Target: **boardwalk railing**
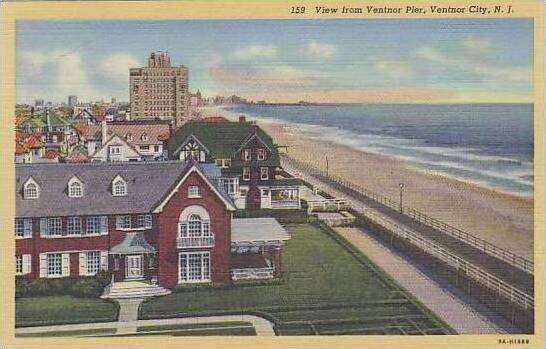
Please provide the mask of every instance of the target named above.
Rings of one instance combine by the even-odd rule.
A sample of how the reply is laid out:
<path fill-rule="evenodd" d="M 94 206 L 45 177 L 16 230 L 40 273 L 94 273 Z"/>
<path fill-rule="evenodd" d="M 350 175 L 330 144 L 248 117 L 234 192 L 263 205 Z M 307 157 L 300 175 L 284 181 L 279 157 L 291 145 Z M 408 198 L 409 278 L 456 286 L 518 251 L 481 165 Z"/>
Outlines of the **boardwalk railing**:
<path fill-rule="evenodd" d="M 316 177 L 325 179 L 335 184 L 342 186 L 362 195 L 369 199 L 395 210 L 399 211 L 421 223 L 434 228 L 488 254 L 506 262 L 530 274 L 534 274 L 534 265 L 533 261 L 526 259 L 511 252 L 505 249 L 492 244 L 476 236 L 452 226 L 412 208 L 407 206 L 400 207 L 399 202 L 369 190 L 335 175 L 327 174 L 326 172 L 283 154 L 281 159 L 289 165 Z"/>
<path fill-rule="evenodd" d="M 367 218 L 404 239 L 424 251 L 434 256 L 460 271 L 465 273 L 469 277 L 501 296 L 507 299 L 511 302 L 519 305 L 525 309 L 533 309 L 534 305 L 534 297 L 505 282 L 477 266 L 468 262 L 434 242 L 431 241 L 410 230 L 382 217 L 371 209 L 367 209 L 364 214 Z"/>

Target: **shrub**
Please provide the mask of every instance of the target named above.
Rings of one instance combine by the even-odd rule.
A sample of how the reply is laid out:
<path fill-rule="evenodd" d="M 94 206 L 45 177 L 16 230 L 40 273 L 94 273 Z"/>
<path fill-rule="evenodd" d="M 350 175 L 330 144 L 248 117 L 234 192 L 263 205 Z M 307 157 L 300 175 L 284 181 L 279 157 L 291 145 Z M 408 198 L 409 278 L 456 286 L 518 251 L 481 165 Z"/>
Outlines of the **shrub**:
<path fill-rule="evenodd" d="M 101 295 L 105 286 L 109 284 L 111 280 L 111 273 L 107 271 L 101 271 L 94 276 L 73 277 L 53 279 L 41 278 L 31 281 L 23 277 L 16 277 L 16 298 L 22 297 L 37 296 L 64 295 L 71 295 L 77 297 L 97 297 Z"/>
<path fill-rule="evenodd" d="M 30 282 L 27 278 L 23 277 L 17 276 L 15 280 L 15 298 L 24 297 L 28 296 L 30 291 Z"/>
<path fill-rule="evenodd" d="M 103 288 L 100 284 L 98 278 L 94 277 L 89 277 L 85 278 L 81 278 L 73 283 L 70 288 L 70 292 L 73 296 L 78 297 L 87 298 L 85 297 L 91 298 L 98 297 L 102 294 Z"/>
<path fill-rule="evenodd" d="M 94 277 L 97 281 L 100 286 L 104 288 L 106 286 L 109 284 L 110 284 L 112 277 L 112 272 L 110 271 L 100 270 Z"/>

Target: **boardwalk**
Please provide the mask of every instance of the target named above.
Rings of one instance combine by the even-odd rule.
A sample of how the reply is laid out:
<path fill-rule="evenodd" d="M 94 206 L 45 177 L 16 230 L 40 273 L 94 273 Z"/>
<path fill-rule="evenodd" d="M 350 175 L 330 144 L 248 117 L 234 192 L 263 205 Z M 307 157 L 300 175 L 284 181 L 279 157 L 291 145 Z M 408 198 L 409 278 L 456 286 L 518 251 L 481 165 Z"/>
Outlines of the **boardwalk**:
<path fill-rule="evenodd" d="M 449 285 L 441 284 L 426 275 L 409 261 L 391 251 L 379 241 L 372 237 L 363 230 L 356 228 L 335 228 L 338 232 L 399 283 L 403 287 L 452 328 L 460 334 L 516 333 L 520 330 L 510 324 L 500 316 L 496 315 L 483 306 L 470 306 L 471 300 L 450 287 Z"/>
<path fill-rule="evenodd" d="M 325 189 L 329 193 L 349 201 L 356 210 L 362 212 L 374 212 L 404 228 L 414 232 L 430 241 L 434 242 L 468 262 L 481 268 L 495 277 L 509 284 L 528 295 L 534 295 L 533 276 L 521 270 L 506 262 L 492 256 L 441 231 L 419 222 L 390 207 L 373 200 L 362 194 L 329 180 L 320 174 L 311 175 L 307 169 L 298 167 L 295 163 L 283 160 L 283 166 L 286 171 L 297 175 L 312 184 Z"/>

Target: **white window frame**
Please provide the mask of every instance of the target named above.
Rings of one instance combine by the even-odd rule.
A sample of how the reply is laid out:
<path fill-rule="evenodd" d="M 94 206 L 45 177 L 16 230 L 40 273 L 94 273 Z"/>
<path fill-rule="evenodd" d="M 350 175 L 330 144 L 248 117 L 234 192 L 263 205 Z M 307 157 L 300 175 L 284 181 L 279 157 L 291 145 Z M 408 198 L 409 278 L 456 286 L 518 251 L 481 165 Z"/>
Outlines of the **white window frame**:
<path fill-rule="evenodd" d="M 259 148 L 257 152 L 257 159 L 260 160 L 265 160 L 266 158 L 266 153 L 264 148 Z"/>
<path fill-rule="evenodd" d="M 80 180 L 75 177 L 73 177 L 68 183 L 68 196 L 71 198 L 78 198 L 83 196 L 83 184 Z"/>
<path fill-rule="evenodd" d="M 251 171 L 250 167 L 243 167 L 242 177 L 243 181 L 249 181 L 251 177 Z"/>
<path fill-rule="evenodd" d="M 137 218 L 137 228 L 143 228 L 148 229 L 152 228 L 152 215 L 150 214 L 144 214 L 142 215 L 138 215 Z"/>
<path fill-rule="evenodd" d="M 268 180 L 269 178 L 269 171 L 268 167 L 260 167 L 260 180 Z"/>
<path fill-rule="evenodd" d="M 16 239 L 32 238 L 32 219 L 28 218 L 23 219 L 19 218 L 15 218 L 15 235 Z"/>
<path fill-rule="evenodd" d="M 101 252 L 99 251 L 90 251 L 86 252 L 86 275 L 95 275 L 97 272 L 101 270 Z M 96 257 L 96 260 L 93 260 L 94 257 Z"/>
<path fill-rule="evenodd" d="M 109 154 L 112 155 L 120 155 L 121 153 L 121 146 L 115 145 L 111 145 L 113 146 L 109 146 Z"/>
<path fill-rule="evenodd" d="M 196 185 L 191 185 L 189 186 L 188 187 L 188 192 L 187 194 L 188 198 L 201 198 L 202 196 L 200 187 Z"/>
<path fill-rule="evenodd" d="M 239 191 L 239 182 L 237 177 L 230 177 L 226 178 L 220 178 L 220 185 L 224 190 L 227 194 L 233 195 L 238 193 Z"/>
<path fill-rule="evenodd" d="M 23 187 L 23 195 L 24 199 L 38 199 L 40 194 L 40 189 L 38 184 L 31 178 L 29 178 Z"/>
<path fill-rule="evenodd" d="M 211 282 L 211 259 L 210 252 L 206 251 L 202 251 L 200 252 L 183 252 L 179 253 L 178 264 L 178 283 L 196 283 Z M 194 258 L 199 256 L 200 268 L 199 275 L 200 273 L 200 278 L 190 278 L 193 272 L 194 276 L 196 271 L 196 270 L 191 269 L 192 266 L 190 262 L 190 258 Z"/>
<path fill-rule="evenodd" d="M 119 230 L 130 230 L 132 227 L 131 216 L 129 215 L 120 215 L 116 216 L 116 229 Z"/>
<path fill-rule="evenodd" d="M 22 275 L 23 273 L 23 255 L 16 255 L 15 258 L 15 274 L 18 275 Z"/>
<path fill-rule="evenodd" d="M 243 160 L 246 161 L 250 161 L 251 159 L 251 151 L 250 149 L 247 149 L 243 150 Z"/>
<path fill-rule="evenodd" d="M 49 237 L 62 236 L 62 230 L 63 232 L 62 225 L 62 218 L 60 217 L 50 217 L 48 218 L 47 219 L 47 234 L 45 234 Z"/>
<path fill-rule="evenodd" d="M 58 277 L 62 277 L 63 275 L 63 254 L 61 253 L 49 253 L 47 254 L 46 255 L 46 266 L 47 270 L 46 274 L 48 278 Z M 55 258 L 55 260 L 50 260 L 50 257 Z M 52 266 L 50 263 L 53 263 L 57 264 Z M 54 268 L 54 273 L 51 272 Z M 58 273 L 56 272 L 58 267 Z"/>
<path fill-rule="evenodd" d="M 119 176 L 112 181 L 112 195 L 115 196 L 126 196 L 127 194 L 127 184 L 125 180 Z"/>
<path fill-rule="evenodd" d="M 81 217 L 68 217 L 67 220 L 67 235 L 81 235 L 82 233 L 82 222 Z"/>
<path fill-rule="evenodd" d="M 88 235 L 99 235 L 108 234 L 108 217 L 106 216 L 88 216 L 86 219 L 86 227 L 85 234 Z M 90 232 L 90 227 L 92 228 Z"/>

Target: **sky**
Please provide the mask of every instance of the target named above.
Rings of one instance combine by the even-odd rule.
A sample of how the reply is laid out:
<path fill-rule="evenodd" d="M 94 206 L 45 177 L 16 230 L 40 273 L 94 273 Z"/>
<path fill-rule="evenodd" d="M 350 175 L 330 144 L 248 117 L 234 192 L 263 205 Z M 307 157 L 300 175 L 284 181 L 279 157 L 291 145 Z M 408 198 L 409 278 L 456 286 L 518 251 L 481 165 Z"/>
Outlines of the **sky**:
<path fill-rule="evenodd" d="M 532 75 L 533 54 L 532 19 L 479 19 L 473 20 L 419 19 L 336 19 L 332 20 L 197 20 L 139 21 L 17 21 L 16 48 L 16 97 L 18 103 L 30 103 L 39 98 L 54 102 L 66 102 L 68 95 L 77 95 L 80 101 L 116 98 L 128 102 L 129 68 L 144 66 L 150 53 L 157 50 L 169 52 L 172 64 L 188 66 L 190 74 L 190 91 L 200 90 L 205 96 L 236 94 L 253 100 L 266 100 L 270 102 L 295 102 L 301 100 L 317 102 L 386 103 L 469 103 L 492 102 L 531 102 L 533 98 Z"/>

